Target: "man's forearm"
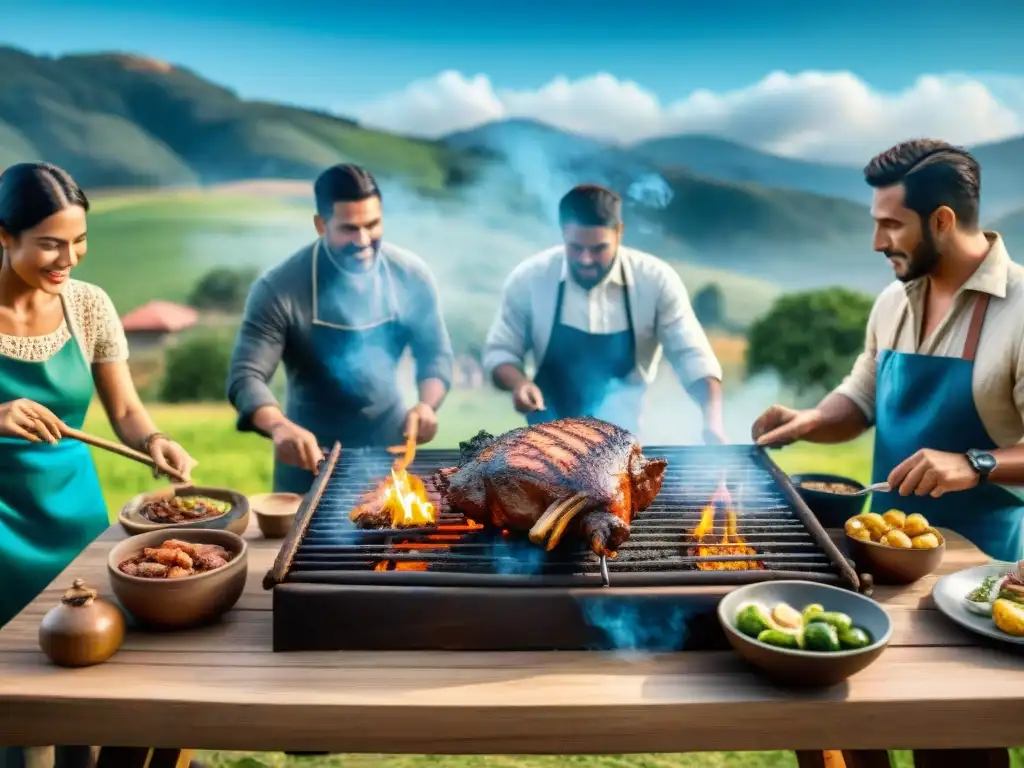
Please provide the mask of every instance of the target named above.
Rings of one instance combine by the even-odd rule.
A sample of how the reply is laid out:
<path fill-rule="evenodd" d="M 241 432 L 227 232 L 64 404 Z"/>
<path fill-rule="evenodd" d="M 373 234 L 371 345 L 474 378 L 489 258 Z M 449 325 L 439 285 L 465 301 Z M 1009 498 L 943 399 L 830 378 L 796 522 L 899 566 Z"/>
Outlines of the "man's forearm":
<path fill-rule="evenodd" d="M 723 427 L 723 402 L 721 381 L 713 377 L 705 377 L 691 383 L 686 389 L 688 393 L 700 407 L 702 411 L 706 428 L 720 431 Z"/>
<path fill-rule="evenodd" d="M 839 393 L 831 393 L 823 399 L 815 409 L 818 413 L 818 420 L 816 426 L 802 438 L 804 441 L 825 444 L 842 443 L 855 439 L 866 431 L 870 425 L 862 410 L 849 398 Z"/>
<path fill-rule="evenodd" d="M 989 474 L 989 480 L 996 483 L 1013 485 L 1024 484 L 1024 445 L 1017 445 L 1007 448 L 990 451 L 997 461 L 997 467 Z"/>
<path fill-rule="evenodd" d="M 419 402 L 429 406 L 433 411 L 437 411 L 443 403 L 447 394 L 448 388 L 444 381 L 438 378 L 426 378 L 418 384 Z"/>
<path fill-rule="evenodd" d="M 496 367 L 492 374 L 492 379 L 495 386 L 504 391 L 512 392 L 521 384 L 528 379 L 520 367 L 511 363 L 504 363 Z"/>
<path fill-rule="evenodd" d="M 252 415 L 251 422 L 256 431 L 257 431 L 265 436 L 269 437 L 275 428 L 281 424 L 289 421 L 278 406 L 274 405 L 266 405 L 258 408 Z"/>

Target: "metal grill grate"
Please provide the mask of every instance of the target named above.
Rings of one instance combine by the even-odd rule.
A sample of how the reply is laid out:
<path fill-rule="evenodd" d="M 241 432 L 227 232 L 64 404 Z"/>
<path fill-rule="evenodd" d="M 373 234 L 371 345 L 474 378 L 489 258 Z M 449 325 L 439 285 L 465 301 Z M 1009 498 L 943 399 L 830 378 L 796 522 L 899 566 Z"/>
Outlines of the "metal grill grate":
<path fill-rule="evenodd" d="M 654 504 L 632 522 L 630 538 L 607 563 L 611 585 L 620 586 L 737 583 L 783 578 L 799 578 L 856 586 L 857 576 L 799 497 L 786 477 L 762 449 L 752 446 L 646 446 L 645 456 L 667 458 L 668 466 L 662 488 Z M 307 522 L 284 547 L 268 582 L 354 584 L 560 586 L 593 585 L 601 579 L 599 558 L 569 540 L 549 554 L 520 536 L 471 527 L 437 496 L 439 528 L 384 531 L 359 531 L 348 518 L 359 497 L 388 473 L 394 457 L 382 452 L 345 451 L 338 464 L 324 468 L 329 474 L 316 495 L 312 491 Z M 737 519 L 737 533 L 757 554 L 699 554 L 693 532 L 724 479 Z M 408 471 L 421 477 L 432 491 L 431 477 L 437 469 L 458 464 L 459 451 L 420 450 Z M 717 507 L 711 541 L 717 542 L 725 530 L 726 507 Z M 708 563 L 757 563 L 757 569 L 709 570 Z"/>

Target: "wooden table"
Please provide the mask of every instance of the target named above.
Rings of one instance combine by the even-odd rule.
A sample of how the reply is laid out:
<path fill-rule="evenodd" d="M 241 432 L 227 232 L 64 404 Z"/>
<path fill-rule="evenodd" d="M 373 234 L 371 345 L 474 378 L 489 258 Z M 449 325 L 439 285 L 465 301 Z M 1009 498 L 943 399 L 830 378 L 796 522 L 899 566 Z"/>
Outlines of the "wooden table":
<path fill-rule="evenodd" d="M 1005 646 L 983 647 L 979 638 L 958 628 L 935 610 L 929 597 L 936 575 L 906 588 L 877 588 L 875 596 L 891 614 L 895 627 L 892 645 L 875 664 L 842 685 L 827 690 L 796 691 L 777 688 L 751 672 L 732 652 L 693 652 L 636 657 L 592 652 L 488 653 L 310 652 L 275 655 L 271 649 L 271 595 L 260 586 L 279 545 L 250 529 L 250 575 L 243 598 L 219 626 L 165 634 L 130 633 L 121 650 L 105 664 L 73 671 L 52 666 L 37 649 L 38 623 L 77 576 L 109 598 L 106 554 L 123 533 L 114 527 L 97 540 L 51 586 L 0 633 L 0 744 L 101 744 L 105 746 L 270 751 L 509 754 L 1006 747 L 1024 744 L 1024 657 Z M 984 563 L 984 555 L 951 532 L 941 574 Z"/>

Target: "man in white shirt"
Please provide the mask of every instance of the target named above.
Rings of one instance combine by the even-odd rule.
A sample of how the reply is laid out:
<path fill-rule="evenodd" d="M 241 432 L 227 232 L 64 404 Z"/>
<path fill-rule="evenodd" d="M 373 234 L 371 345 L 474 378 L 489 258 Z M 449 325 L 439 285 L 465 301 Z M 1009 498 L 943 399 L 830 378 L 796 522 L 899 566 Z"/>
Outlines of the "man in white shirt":
<path fill-rule="evenodd" d="M 703 409 L 705 440 L 723 442 L 721 378 L 723 371 L 691 306 L 681 278 L 669 264 L 652 255 L 622 245 L 622 200 L 615 192 L 595 185 L 573 187 L 560 201 L 559 218 L 565 243 L 532 256 L 515 268 L 504 285 L 500 308 L 489 332 L 483 356 L 484 369 L 499 388 L 512 393 L 514 406 L 532 425 L 556 418 L 590 415 L 637 433 L 642 399 L 664 352 L 686 389 Z M 533 381 L 525 374 L 525 357 L 531 352 L 537 367 Z"/>

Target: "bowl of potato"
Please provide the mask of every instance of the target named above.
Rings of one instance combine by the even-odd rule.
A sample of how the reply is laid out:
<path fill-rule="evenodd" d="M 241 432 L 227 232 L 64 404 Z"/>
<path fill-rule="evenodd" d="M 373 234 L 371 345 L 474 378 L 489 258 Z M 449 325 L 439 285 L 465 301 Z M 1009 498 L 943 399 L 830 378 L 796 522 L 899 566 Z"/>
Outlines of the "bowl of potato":
<path fill-rule="evenodd" d="M 933 527 L 922 514 L 908 514 L 894 509 L 882 514 L 872 512 L 859 514 L 848 519 L 844 525 L 850 554 L 859 570 L 871 573 L 876 583 L 909 584 L 935 571 L 944 557 L 946 543 L 941 533 Z"/>

